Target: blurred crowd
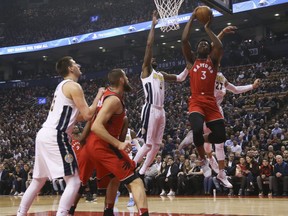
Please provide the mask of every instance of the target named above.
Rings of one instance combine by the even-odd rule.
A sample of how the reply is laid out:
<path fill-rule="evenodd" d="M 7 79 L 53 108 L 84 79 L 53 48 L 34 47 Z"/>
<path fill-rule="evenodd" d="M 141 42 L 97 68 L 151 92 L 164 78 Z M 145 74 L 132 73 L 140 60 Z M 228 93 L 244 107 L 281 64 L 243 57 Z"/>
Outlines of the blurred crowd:
<path fill-rule="evenodd" d="M 22 0 L 11 1 L 1 0 L 0 15 L 0 47 L 37 43 L 92 32 L 143 22 L 151 20 L 151 14 L 156 8 L 153 0 L 148 1 L 132 0 L 107 0 L 103 1 L 95 0 L 82 0 L 80 5 L 78 0 L 70 0 L 68 5 L 66 0 L 54 0 L 44 1 L 38 4 L 28 3 Z M 180 14 L 192 12 L 195 7 L 202 3 L 199 1 L 184 0 L 178 14 Z M 241 2 L 241 0 L 233 0 L 234 3 Z"/>
<path fill-rule="evenodd" d="M 283 162 L 288 160 L 288 120 L 287 116 L 288 110 L 288 62 L 286 58 L 232 67 L 224 67 L 220 69 L 228 80 L 235 85 L 241 85 L 252 84 L 256 78 L 260 78 L 262 83 L 260 88 L 244 94 L 236 95 L 228 92 L 222 104 L 226 122 L 227 140 L 225 144 L 225 149 L 227 160 L 227 172 L 234 186 L 235 191 L 229 191 L 217 184 L 212 172 L 209 179 L 205 179 L 197 158 L 197 153 L 192 144 L 183 150 L 178 150 L 179 145 L 190 129 L 187 111 L 187 100 L 190 94 L 188 78 L 185 82 L 178 84 L 166 84 L 165 108 L 167 119 L 163 142 L 158 156 L 154 165 L 159 170 L 147 174 L 145 186 L 148 193 L 153 194 L 166 194 L 167 190 L 172 190 L 177 194 L 210 194 L 213 188 L 228 194 L 238 193 L 240 194 L 261 192 L 257 185 L 257 177 L 262 175 L 260 167 L 266 159 L 271 167 L 270 177 L 274 175 L 275 179 L 271 178 L 271 187 L 267 193 L 274 193 L 274 195 L 281 195 L 287 192 L 282 188 L 283 182 L 275 186 L 275 182 L 278 178 L 272 168 Z M 40 87 L 26 87 L 1 90 L 0 101 L 1 108 L 0 117 L 0 167 L 1 179 L 0 194 L 22 195 L 32 178 L 35 136 L 45 119 L 53 96 L 54 87 Z M 144 102 L 144 97 L 139 73 L 129 73 L 128 77 L 134 88 L 132 93 L 127 94 L 125 98 L 129 120 L 129 127 L 136 131 L 140 130 L 140 123 L 141 109 Z M 91 103 L 96 93 L 98 88 L 107 84 L 106 78 L 95 80 L 82 80 L 81 84 L 85 92 L 87 100 Z M 42 192 L 44 194 L 61 193 L 60 180 L 54 180 L 58 189 L 54 189 L 53 182 L 48 181 Z M 165 180 L 167 176 L 167 168 L 173 164 L 178 167 L 177 171 L 169 185 Z M 39 105 L 35 102 L 37 97 L 47 97 L 47 104 Z M 180 73 L 184 67 L 175 67 L 167 72 Z M 281 172 L 288 178 L 287 163 Z M 197 175 L 191 180 L 189 175 Z M 251 171 L 251 167 L 256 170 Z"/>
<path fill-rule="evenodd" d="M 154 1 L 146 2 L 148 1 L 132 0 L 123 0 L 119 1 L 115 0 L 107 0 L 103 1 L 95 0 L 83 0 L 79 5 L 79 1 L 73 0 L 67 4 L 67 1 L 61 0 L 49 0 L 49 4 L 31 5 L 28 8 L 27 5 L 6 2 L 1 6 L 2 10 L 0 9 L 1 14 L 0 19 L 0 23 L 5 23 L 5 25 L 0 25 L 0 29 L 2 28 L 4 39 L 0 40 L 0 47 L 6 46 L 35 43 L 71 36 L 108 29 L 116 27 L 138 23 L 151 20 L 151 14 L 155 7 Z M 179 14 L 190 12 L 198 4 L 193 1 L 185 0 L 179 12 Z M 91 22 L 91 16 L 95 17 L 99 16 L 95 21 Z M 15 31 L 15 26 L 17 26 L 17 31 Z M 14 16 L 10 17 L 12 13 Z M 125 11 L 125 17 L 123 14 Z"/>

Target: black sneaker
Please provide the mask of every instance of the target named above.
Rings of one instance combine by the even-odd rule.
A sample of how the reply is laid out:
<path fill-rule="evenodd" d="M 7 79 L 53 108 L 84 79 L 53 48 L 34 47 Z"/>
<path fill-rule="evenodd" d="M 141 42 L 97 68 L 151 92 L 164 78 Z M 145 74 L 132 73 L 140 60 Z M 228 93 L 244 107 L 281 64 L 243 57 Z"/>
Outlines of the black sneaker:
<path fill-rule="evenodd" d="M 70 216 L 73 216 L 75 212 L 76 207 L 75 206 L 71 206 L 71 207 L 68 213 Z"/>

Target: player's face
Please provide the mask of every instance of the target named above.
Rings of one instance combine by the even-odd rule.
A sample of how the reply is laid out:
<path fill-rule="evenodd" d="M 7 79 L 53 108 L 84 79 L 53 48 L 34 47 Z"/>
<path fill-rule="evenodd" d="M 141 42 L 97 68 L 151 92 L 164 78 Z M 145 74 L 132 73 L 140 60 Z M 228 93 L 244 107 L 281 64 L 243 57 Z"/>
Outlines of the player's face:
<path fill-rule="evenodd" d="M 129 82 L 128 78 L 123 70 L 124 78 L 124 86 L 123 84 L 124 88 L 125 93 L 126 92 L 130 92 L 132 89 L 132 87 Z"/>
<path fill-rule="evenodd" d="M 76 126 L 74 126 L 73 130 L 73 134 L 78 134 L 80 131 L 78 127 Z"/>
<path fill-rule="evenodd" d="M 156 70 L 158 65 L 156 61 L 156 58 L 152 58 L 151 60 L 151 64 L 153 69 Z"/>
<path fill-rule="evenodd" d="M 71 60 L 73 69 L 73 73 L 78 79 L 82 74 L 81 70 L 79 69 L 82 67 L 73 60 Z"/>
<path fill-rule="evenodd" d="M 200 41 L 198 45 L 197 50 L 198 54 L 203 55 L 201 56 L 205 55 L 208 55 L 210 52 L 210 46 L 208 42 L 206 41 Z"/>

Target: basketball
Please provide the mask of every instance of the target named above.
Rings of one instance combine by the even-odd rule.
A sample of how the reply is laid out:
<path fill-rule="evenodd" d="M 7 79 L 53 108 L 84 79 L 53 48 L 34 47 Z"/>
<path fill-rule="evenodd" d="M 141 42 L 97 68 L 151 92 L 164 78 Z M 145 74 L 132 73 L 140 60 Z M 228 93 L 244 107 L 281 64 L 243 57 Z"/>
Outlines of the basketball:
<path fill-rule="evenodd" d="M 212 10 L 207 6 L 199 6 L 197 10 L 196 9 L 196 14 L 195 14 L 198 21 L 202 23 L 202 24 L 206 24 L 208 21 L 210 16 L 212 17 L 213 15 Z"/>

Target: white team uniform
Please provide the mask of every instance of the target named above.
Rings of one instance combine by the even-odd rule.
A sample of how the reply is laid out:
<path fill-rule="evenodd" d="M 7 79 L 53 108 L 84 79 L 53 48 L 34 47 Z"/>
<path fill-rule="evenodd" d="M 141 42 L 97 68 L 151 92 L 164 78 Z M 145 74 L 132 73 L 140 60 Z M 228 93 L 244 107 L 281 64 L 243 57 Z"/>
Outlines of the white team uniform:
<path fill-rule="evenodd" d="M 215 96 L 217 104 L 222 115 L 224 118 L 223 108 L 222 110 L 221 104 L 223 100 L 226 93 L 226 89 L 225 85 L 226 79 L 222 73 L 220 72 L 218 72 L 217 75 L 215 82 L 214 96 Z M 205 123 L 204 124 L 204 133 L 208 133 L 211 132 L 209 128 L 208 129 Z"/>
<path fill-rule="evenodd" d="M 125 142 L 127 142 L 131 143 L 132 147 L 131 151 L 128 154 L 130 159 L 132 160 L 135 155 L 140 148 L 140 146 L 138 142 L 136 145 L 132 138 L 131 131 L 131 130 L 132 129 L 128 128 L 125 140 Z"/>
<path fill-rule="evenodd" d="M 146 144 L 158 144 L 162 143 L 162 140 L 165 127 L 165 119 L 164 100 L 165 88 L 164 84 L 165 84 L 163 75 L 159 72 L 157 72 L 153 69 L 149 77 L 143 79 L 141 78 L 144 91 L 145 95 L 145 103 L 142 109 L 141 118 L 141 126 L 142 124 L 141 133 L 142 137 Z"/>
<path fill-rule="evenodd" d="M 74 174 L 77 167 L 77 162 L 72 148 L 70 144 L 71 134 L 78 115 L 79 111 L 76 107 L 73 101 L 69 99 L 63 94 L 62 87 L 63 85 L 72 80 L 64 80 L 60 83 L 59 83 L 55 91 L 54 96 L 48 116 L 42 127 L 37 134 L 36 139 L 35 162 L 33 173 L 33 178 L 41 178 L 48 177 L 52 179 Z"/>

